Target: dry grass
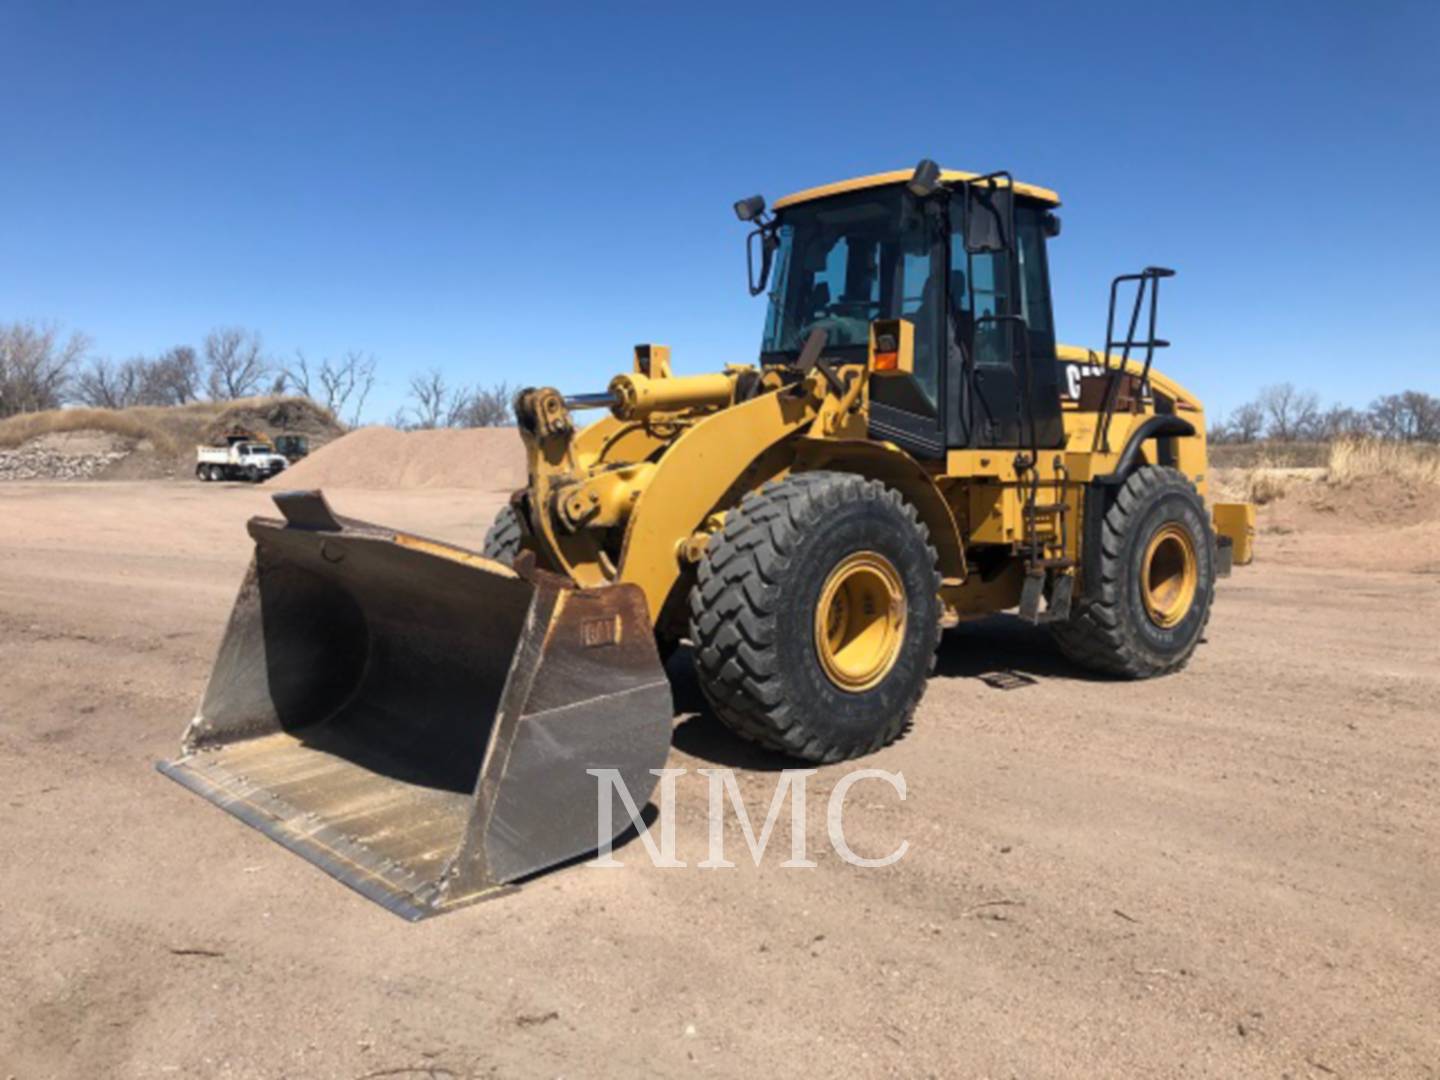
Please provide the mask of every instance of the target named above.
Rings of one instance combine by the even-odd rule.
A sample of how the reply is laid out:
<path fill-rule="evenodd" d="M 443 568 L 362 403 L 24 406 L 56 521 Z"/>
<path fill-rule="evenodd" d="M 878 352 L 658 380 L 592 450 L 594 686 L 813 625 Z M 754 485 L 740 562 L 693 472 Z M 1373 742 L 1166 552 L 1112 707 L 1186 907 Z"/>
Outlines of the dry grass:
<path fill-rule="evenodd" d="M 1252 468 L 1224 468 L 1215 470 L 1212 480 L 1216 496 L 1226 501 L 1238 501 L 1264 505 L 1284 497 L 1297 484 L 1312 484 L 1325 480 L 1325 470 L 1320 468 L 1290 467 L 1263 464 Z"/>
<path fill-rule="evenodd" d="M 291 422 L 282 426 L 306 429 L 305 423 L 295 424 L 297 419 L 339 431 L 333 417 L 325 410 L 304 399 L 285 397 L 259 397 L 229 402 L 200 402 L 174 407 L 142 406 L 121 410 L 90 408 L 73 408 L 21 414 L 0 420 L 0 448 L 13 448 L 41 435 L 80 431 L 100 431 L 139 441 L 148 440 L 161 453 L 188 453 L 192 445 L 209 440 L 215 432 L 234 425 L 253 426 L 284 411 Z"/>
<path fill-rule="evenodd" d="M 1293 447 L 1282 448 L 1285 452 L 1272 456 L 1264 452 L 1262 444 L 1257 444 L 1243 465 L 1213 459 L 1212 484 L 1217 498 L 1264 505 L 1285 497 L 1298 484 L 1321 484 L 1344 488 L 1359 482 L 1372 482 L 1382 479 L 1393 480 L 1410 489 L 1428 486 L 1440 486 L 1440 445 L 1367 440 L 1340 440 L 1325 447 L 1324 467 L 1293 467 Z"/>
<path fill-rule="evenodd" d="M 1440 485 L 1440 445 L 1419 443 L 1405 443 L 1371 440 L 1339 440 L 1330 447 L 1327 479 L 1332 483 L 1347 486 L 1357 481 L 1384 477 L 1398 480 L 1408 485 Z"/>
<path fill-rule="evenodd" d="M 1311 468 L 1327 466 L 1331 446 L 1324 442 L 1281 442 L 1263 440 L 1245 444 L 1210 443 L 1207 450 L 1212 468 L 1231 469 L 1278 468 Z"/>
<path fill-rule="evenodd" d="M 159 410 L 74 408 L 16 415 L 0 422 L 0 448 L 14 448 L 42 435 L 81 431 L 101 431 L 136 440 L 149 440 L 158 448 L 173 452 L 176 448 L 167 432 L 143 413 Z"/>
<path fill-rule="evenodd" d="M 1246 500 L 1257 505 L 1264 505 L 1284 496 L 1292 480 L 1285 472 L 1278 469 L 1262 467 L 1248 470 L 1244 479 L 1246 494 Z"/>

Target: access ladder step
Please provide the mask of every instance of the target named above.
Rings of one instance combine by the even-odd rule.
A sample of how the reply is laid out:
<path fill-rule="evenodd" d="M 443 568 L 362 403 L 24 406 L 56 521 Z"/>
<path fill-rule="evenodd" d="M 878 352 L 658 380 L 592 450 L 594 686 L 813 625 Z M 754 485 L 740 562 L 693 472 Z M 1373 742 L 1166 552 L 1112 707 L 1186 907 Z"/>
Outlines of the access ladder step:
<path fill-rule="evenodd" d="M 1041 604 L 1047 582 L 1047 573 L 1037 568 L 1038 564 L 1031 564 L 1023 585 L 1019 609 L 1020 617 L 1032 623 L 1042 623 L 1062 621 L 1069 618 L 1075 578 L 1071 575 L 1059 575 L 1050 581 L 1050 592 L 1043 610 Z"/>

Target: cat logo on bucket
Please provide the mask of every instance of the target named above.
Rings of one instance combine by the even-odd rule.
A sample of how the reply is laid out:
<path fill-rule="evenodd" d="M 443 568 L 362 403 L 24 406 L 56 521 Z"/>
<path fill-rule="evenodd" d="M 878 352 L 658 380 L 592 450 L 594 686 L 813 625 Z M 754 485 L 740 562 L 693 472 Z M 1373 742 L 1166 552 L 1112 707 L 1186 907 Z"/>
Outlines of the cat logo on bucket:
<path fill-rule="evenodd" d="M 620 637 L 620 622 L 617 616 L 609 618 L 587 620 L 581 624 L 581 640 L 584 647 L 591 648 L 618 644 Z"/>

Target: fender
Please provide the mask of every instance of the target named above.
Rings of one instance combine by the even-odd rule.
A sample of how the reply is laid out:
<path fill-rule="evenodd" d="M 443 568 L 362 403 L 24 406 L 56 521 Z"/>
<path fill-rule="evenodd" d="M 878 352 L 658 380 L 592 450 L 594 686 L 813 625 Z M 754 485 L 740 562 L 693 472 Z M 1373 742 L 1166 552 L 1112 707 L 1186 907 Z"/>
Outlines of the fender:
<path fill-rule="evenodd" d="M 908 454 L 891 444 L 861 440 L 841 440 L 814 438 L 797 439 L 796 472 L 833 468 L 878 480 L 899 491 L 915 508 L 936 550 L 942 577 L 959 579 L 966 576 L 966 562 L 962 538 L 949 503 L 926 470 Z"/>
<path fill-rule="evenodd" d="M 1149 440 L 1162 438 L 1194 436 L 1196 432 L 1194 425 L 1180 417 L 1166 414 L 1152 416 L 1137 426 L 1132 432 L 1112 472 L 1108 474 L 1095 477 L 1093 483 L 1105 485 L 1118 485 L 1123 483 L 1138 463 L 1144 443 Z"/>
<path fill-rule="evenodd" d="M 707 416 L 685 431 L 663 454 L 652 479 L 636 501 L 627 524 L 616 580 L 637 584 L 644 593 L 652 620 L 657 624 L 683 569 L 675 546 L 693 534 L 765 452 L 814 420 L 818 410 L 819 394 L 799 394 L 779 389 Z"/>

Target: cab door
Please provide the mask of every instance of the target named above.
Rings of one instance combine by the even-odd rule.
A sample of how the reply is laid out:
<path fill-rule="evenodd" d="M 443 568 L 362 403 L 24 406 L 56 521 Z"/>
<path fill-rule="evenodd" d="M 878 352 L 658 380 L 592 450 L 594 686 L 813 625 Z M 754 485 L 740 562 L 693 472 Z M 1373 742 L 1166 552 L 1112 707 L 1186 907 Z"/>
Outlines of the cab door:
<path fill-rule="evenodd" d="M 952 330 L 960 355 L 947 404 L 949 445 L 956 448 L 1028 448 L 1033 421 L 1036 445 L 1043 448 L 1060 447 L 1064 440 L 1044 232 L 1044 208 L 1022 202 L 1015 208 L 1015 238 L 1010 250 L 966 255 L 963 215 L 953 212 L 949 251 Z"/>
<path fill-rule="evenodd" d="M 928 211 L 909 192 L 904 193 L 899 241 L 882 261 L 887 293 L 882 311 L 911 322 L 914 328 L 914 373 L 870 380 L 869 432 L 872 438 L 893 442 L 917 458 L 943 459 L 947 446 L 945 415 L 947 356 L 947 301 L 944 280 L 947 235 L 941 215 Z"/>

